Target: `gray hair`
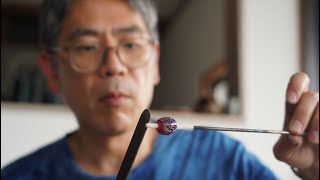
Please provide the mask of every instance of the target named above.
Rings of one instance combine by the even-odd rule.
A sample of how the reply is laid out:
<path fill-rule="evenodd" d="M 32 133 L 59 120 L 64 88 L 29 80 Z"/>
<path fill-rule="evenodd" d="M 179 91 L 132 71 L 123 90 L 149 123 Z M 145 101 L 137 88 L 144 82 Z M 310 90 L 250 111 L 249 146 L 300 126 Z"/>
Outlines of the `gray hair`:
<path fill-rule="evenodd" d="M 64 19 L 68 13 L 69 10 L 74 0 L 44 0 L 41 5 L 40 26 L 40 46 L 48 50 L 55 45 L 62 27 Z M 158 18 L 157 11 L 154 3 L 150 0 L 128 0 L 129 5 L 140 14 L 144 21 L 148 29 L 152 39 L 157 42 L 159 39 L 158 26 L 157 28 Z"/>

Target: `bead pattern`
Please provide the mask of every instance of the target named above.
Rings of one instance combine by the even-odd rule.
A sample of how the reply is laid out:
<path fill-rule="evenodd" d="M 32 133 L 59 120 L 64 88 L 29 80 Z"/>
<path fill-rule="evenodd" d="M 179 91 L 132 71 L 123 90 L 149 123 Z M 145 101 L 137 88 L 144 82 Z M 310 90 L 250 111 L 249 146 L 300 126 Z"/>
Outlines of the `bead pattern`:
<path fill-rule="evenodd" d="M 175 120 L 173 118 L 169 117 L 163 117 L 157 120 L 158 127 L 157 129 L 158 133 L 162 134 L 163 135 L 167 135 L 171 134 L 175 132 L 177 128 L 177 124 Z"/>

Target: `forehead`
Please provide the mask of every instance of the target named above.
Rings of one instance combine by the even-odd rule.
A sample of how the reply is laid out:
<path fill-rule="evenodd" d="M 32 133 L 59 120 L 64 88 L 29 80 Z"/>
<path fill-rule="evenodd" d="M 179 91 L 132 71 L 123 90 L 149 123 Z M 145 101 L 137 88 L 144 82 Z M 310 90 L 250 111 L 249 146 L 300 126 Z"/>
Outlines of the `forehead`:
<path fill-rule="evenodd" d="M 144 21 L 140 14 L 133 9 L 128 3 L 128 1 L 122 0 L 75 0 L 69 10 L 67 15 L 64 20 L 63 27 L 61 33 L 62 36 L 66 36 L 71 33 L 80 29 L 88 29 L 93 30 L 99 33 L 113 32 L 114 30 L 135 27 L 138 31 L 148 33 L 147 28 Z"/>

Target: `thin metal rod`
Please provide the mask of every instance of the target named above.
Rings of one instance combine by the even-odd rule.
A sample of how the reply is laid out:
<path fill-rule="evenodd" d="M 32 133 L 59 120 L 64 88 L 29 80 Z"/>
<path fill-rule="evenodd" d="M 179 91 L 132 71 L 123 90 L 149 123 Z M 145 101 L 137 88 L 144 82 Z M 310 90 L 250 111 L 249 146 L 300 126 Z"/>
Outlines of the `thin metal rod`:
<path fill-rule="evenodd" d="M 207 130 L 224 131 L 228 131 L 243 132 L 260 133 L 265 133 L 278 134 L 282 134 L 287 135 L 291 134 L 291 133 L 287 131 L 277 130 L 271 130 L 255 129 L 251 129 L 235 128 L 219 127 L 215 127 L 199 126 L 194 126 L 194 129 L 197 130 Z"/>
<path fill-rule="evenodd" d="M 207 130 L 222 131 L 226 131 L 241 132 L 260 133 L 278 134 L 287 135 L 295 135 L 297 134 L 293 134 L 288 131 L 280 130 L 273 130 L 255 129 L 236 128 L 222 127 L 203 126 L 197 126 L 181 124 L 177 124 L 176 130 Z M 146 126 L 148 128 L 158 128 L 159 125 L 156 123 L 147 123 Z M 305 135 L 305 133 L 299 135 L 301 135 L 301 136 Z"/>

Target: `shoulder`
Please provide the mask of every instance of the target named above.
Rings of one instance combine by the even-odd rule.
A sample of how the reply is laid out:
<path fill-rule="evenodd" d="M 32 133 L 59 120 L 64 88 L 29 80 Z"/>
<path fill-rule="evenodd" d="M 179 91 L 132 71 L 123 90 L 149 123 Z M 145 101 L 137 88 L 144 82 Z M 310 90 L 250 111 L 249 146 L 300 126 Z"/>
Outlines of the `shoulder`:
<path fill-rule="evenodd" d="M 26 179 L 33 179 L 34 176 L 41 177 L 41 174 L 45 173 L 47 170 L 48 165 L 52 164 L 53 161 L 57 160 L 57 156 L 58 157 L 62 155 L 58 153 L 63 153 L 62 149 L 64 148 L 65 144 L 65 138 L 62 138 L 35 151 L 23 157 L 16 160 L 2 169 L 1 172 L 1 179 L 21 179 L 19 178 Z"/>

